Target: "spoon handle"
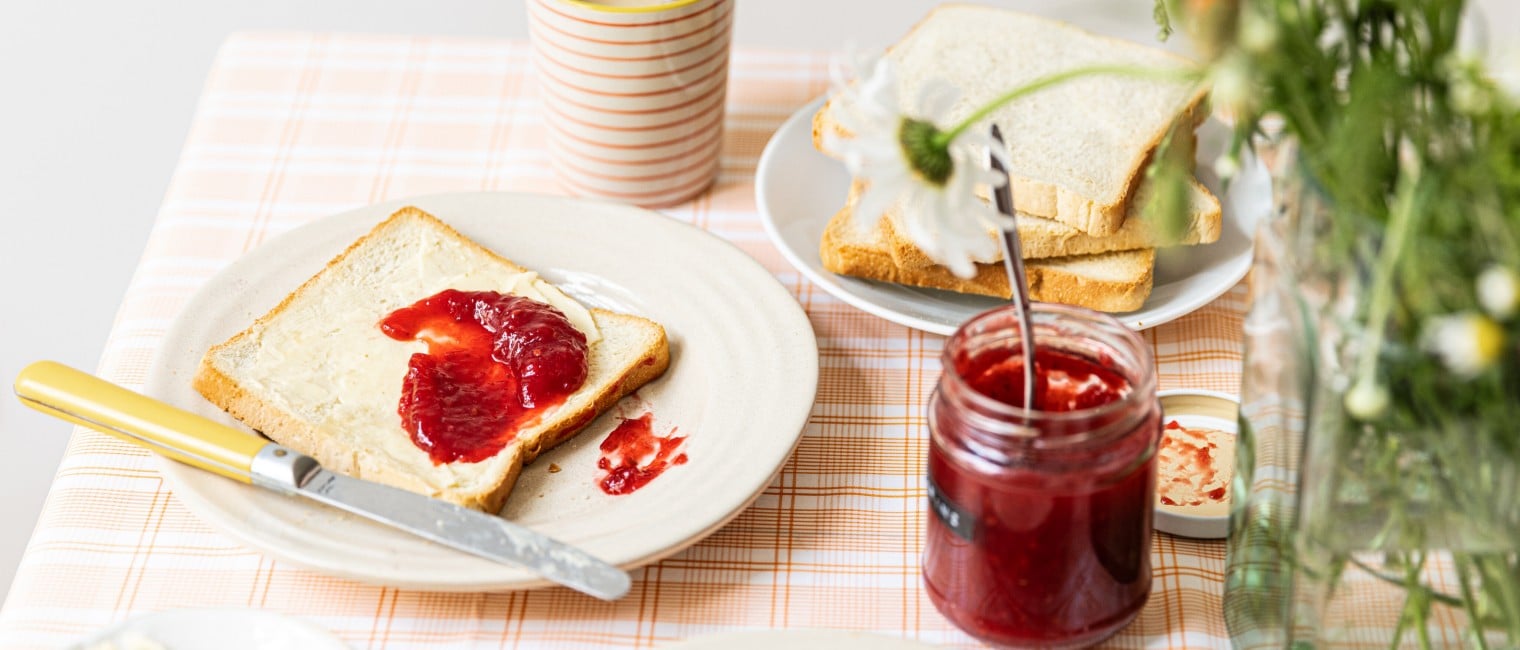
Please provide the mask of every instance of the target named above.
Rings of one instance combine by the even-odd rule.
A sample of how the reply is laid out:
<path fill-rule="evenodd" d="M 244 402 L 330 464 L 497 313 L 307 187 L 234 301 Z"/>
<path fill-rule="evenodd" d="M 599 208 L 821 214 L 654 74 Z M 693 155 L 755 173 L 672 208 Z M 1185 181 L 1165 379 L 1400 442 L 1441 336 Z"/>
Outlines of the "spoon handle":
<path fill-rule="evenodd" d="M 1022 345 L 1025 362 L 1023 366 L 1023 408 L 1034 411 L 1036 405 L 1033 401 L 1035 353 L 1034 334 L 1031 327 L 1032 316 L 1027 286 L 1027 277 L 1016 222 L 1001 229 L 1005 271 L 1008 276 L 1012 300 L 1019 320 Z M 1015 222 L 1017 218 L 1012 195 L 1011 179 L 1005 166 L 989 152 L 988 163 L 991 168 L 1004 176 L 1006 182 L 1000 187 L 994 188 L 993 195 L 997 210 Z M 994 124 L 991 128 L 991 137 L 1001 145 L 1004 141 L 999 128 Z"/>

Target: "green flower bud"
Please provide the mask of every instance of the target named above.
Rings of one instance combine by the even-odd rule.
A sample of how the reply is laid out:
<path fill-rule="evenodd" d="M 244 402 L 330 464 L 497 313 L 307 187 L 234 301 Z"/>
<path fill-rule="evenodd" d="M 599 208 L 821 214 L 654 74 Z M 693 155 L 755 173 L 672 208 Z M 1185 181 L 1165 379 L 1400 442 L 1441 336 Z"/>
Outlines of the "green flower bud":
<path fill-rule="evenodd" d="M 1348 414 L 1360 421 L 1370 421 L 1375 420 L 1385 413 L 1390 404 L 1391 399 L 1387 388 L 1372 379 L 1363 378 L 1358 380 L 1344 396 L 1344 406 Z"/>

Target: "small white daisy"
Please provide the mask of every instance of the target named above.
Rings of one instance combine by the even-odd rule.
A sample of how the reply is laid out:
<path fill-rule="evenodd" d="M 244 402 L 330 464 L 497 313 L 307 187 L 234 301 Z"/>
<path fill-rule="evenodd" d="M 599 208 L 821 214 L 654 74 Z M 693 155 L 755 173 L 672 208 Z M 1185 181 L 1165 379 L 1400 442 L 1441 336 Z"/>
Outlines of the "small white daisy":
<path fill-rule="evenodd" d="M 1499 358 L 1505 343 L 1505 333 L 1499 324 L 1485 315 L 1474 312 L 1464 312 L 1459 314 L 1437 317 L 1427 324 L 1422 336 L 1425 348 L 1440 357 L 1447 367 L 1460 377 L 1472 378 L 1486 370 Z"/>
<path fill-rule="evenodd" d="M 853 211 L 859 228 L 870 229 L 893 206 L 899 204 L 907 238 L 931 258 L 964 279 L 976 274 L 975 260 L 997 259 L 999 242 L 989 235 L 989 228 L 1011 227 L 1012 220 L 975 195 L 977 186 L 1002 186 L 1005 178 L 983 166 L 988 152 L 1006 162 L 1004 149 L 988 135 L 969 128 L 950 140 L 937 124 L 955 102 L 958 93 L 946 83 L 929 83 L 906 110 L 900 100 L 897 70 L 890 59 L 883 58 L 870 65 L 871 74 L 852 83 L 836 77 L 835 119 L 850 135 L 825 134 L 825 146 L 840 156 L 853 176 L 867 185 Z"/>

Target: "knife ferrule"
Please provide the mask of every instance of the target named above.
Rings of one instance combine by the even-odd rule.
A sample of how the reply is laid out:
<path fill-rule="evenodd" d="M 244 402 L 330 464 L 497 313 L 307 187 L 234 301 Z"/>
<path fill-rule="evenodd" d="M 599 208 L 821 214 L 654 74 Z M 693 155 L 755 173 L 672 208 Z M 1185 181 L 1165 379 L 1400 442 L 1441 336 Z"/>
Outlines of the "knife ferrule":
<path fill-rule="evenodd" d="M 279 445 L 271 443 L 267 445 L 254 456 L 250 469 L 253 481 L 255 485 L 288 494 L 296 494 L 306 481 L 320 469 L 320 464 L 314 459 Z"/>

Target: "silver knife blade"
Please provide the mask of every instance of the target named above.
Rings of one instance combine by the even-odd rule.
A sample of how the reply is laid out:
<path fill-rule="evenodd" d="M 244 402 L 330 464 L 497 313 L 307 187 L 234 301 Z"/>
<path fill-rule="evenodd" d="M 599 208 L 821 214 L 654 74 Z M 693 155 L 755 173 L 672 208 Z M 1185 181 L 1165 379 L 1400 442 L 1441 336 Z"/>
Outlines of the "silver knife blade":
<path fill-rule="evenodd" d="M 340 475 L 322 468 L 314 459 L 272 443 L 255 455 L 251 470 L 254 482 L 263 487 L 310 499 L 450 547 L 495 561 L 524 567 L 551 581 L 604 600 L 616 600 L 628 592 L 631 582 L 627 573 L 581 550 L 504 519 L 397 488 Z"/>

